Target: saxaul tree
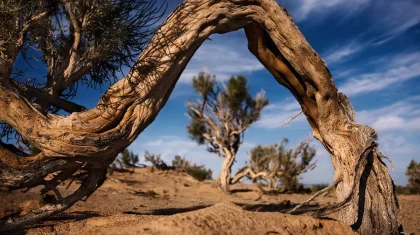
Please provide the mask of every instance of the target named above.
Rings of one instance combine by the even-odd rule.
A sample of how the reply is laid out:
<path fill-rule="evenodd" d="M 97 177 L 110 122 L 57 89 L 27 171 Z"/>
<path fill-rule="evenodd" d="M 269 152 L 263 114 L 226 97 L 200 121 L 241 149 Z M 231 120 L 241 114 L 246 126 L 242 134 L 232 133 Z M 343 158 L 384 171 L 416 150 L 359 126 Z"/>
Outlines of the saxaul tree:
<path fill-rule="evenodd" d="M 287 149 L 286 144 L 288 143 L 288 139 L 283 139 L 280 144 L 276 144 L 269 146 L 263 146 L 259 145 L 250 150 L 248 165 L 240 169 L 232 180 L 233 184 L 245 177 L 249 178 L 252 182 L 257 183 L 263 181 L 270 191 L 275 190 L 281 192 L 298 192 L 302 190 L 303 186 L 298 182 L 300 175 L 315 168 L 317 163 L 314 159 L 316 152 L 315 147 L 310 145 L 310 140 L 309 138 L 302 142 L 294 149 Z"/>
<path fill-rule="evenodd" d="M 268 104 L 268 100 L 264 98 L 264 91 L 258 93 L 254 99 L 250 94 L 248 90 L 246 78 L 242 76 L 232 77 L 228 80 L 226 86 L 222 87 L 216 80 L 215 77 L 208 73 L 202 72 L 197 76 L 192 79 L 193 86 L 200 97 L 195 101 L 191 100 L 187 103 L 189 122 L 187 128 L 191 138 L 195 140 L 200 144 L 206 144 L 209 152 L 214 153 L 223 159 L 221 172 L 217 179 L 217 183 L 225 192 L 229 192 L 229 187 L 231 179 L 231 169 L 240 146 L 243 142 L 244 138 L 244 133 L 251 124 L 257 121 L 263 108 Z"/>
<path fill-rule="evenodd" d="M 103 3 L 75 9 L 73 1 L 53 3 L 55 1 L 9 1 L 1 5 L 0 17 L 2 26 L 0 30 L 0 121 L 6 123 L 26 141 L 39 150 L 39 154 L 31 155 L 4 143 L 0 144 L 0 185 L 11 190 L 42 185 L 48 189 L 54 189 L 57 183 L 70 177 L 80 169 L 86 171 L 86 176 L 79 188 L 71 195 L 64 197 L 57 195 L 57 200 L 26 215 L 1 222 L 0 229 L 5 230 L 24 225 L 63 211 L 79 200 L 93 193 L 103 182 L 107 166 L 153 121 L 167 101 L 178 79 L 193 55 L 203 42 L 213 34 L 229 32 L 244 29 L 248 42 L 248 47 L 279 83 L 290 91 L 299 103 L 313 131 L 313 135 L 329 152 L 335 171 L 333 185 L 336 189 L 338 201 L 318 211 L 314 216 L 331 216 L 347 224 L 362 234 L 398 234 L 398 204 L 394 189 L 394 185 L 377 143 L 377 132 L 370 127 L 355 122 L 353 109 L 345 95 L 339 92 L 325 63 L 309 44 L 285 9 L 274 0 L 184 0 L 155 32 L 125 77 L 110 87 L 101 98 L 96 106 L 88 110 L 65 99 L 53 99 L 50 90 L 60 91 L 61 84 L 72 81 L 67 75 L 88 64 L 90 60 L 80 60 L 80 48 L 88 48 L 79 43 L 93 35 L 108 35 L 94 32 L 83 38 L 83 22 L 88 22 L 92 13 L 81 18 L 85 11 L 80 9 L 90 9 L 94 12 L 109 12 L 100 10 Z M 56 26 L 54 12 L 61 8 L 68 16 L 69 31 L 62 34 L 69 39 L 50 37 L 58 41 L 70 42 L 73 48 L 63 47 L 44 39 L 40 44 L 49 42 L 47 48 L 57 48 L 56 52 L 47 54 L 48 60 L 61 79 L 54 79 L 49 86 L 58 86 L 44 90 L 22 89 L 13 87 L 17 57 L 23 52 L 31 31 L 47 25 Z M 45 113 L 43 101 L 40 105 L 31 102 L 42 97 L 55 105 L 71 107 L 69 115 Z M 117 43 L 108 43 L 103 39 L 88 44 L 108 48 Z M 68 49 L 60 61 L 49 57 Z M 45 175 L 57 173 L 55 180 L 51 182 L 44 181 Z M 61 30 L 49 30 L 39 35 L 49 35 Z M 23 7 L 22 2 L 28 3 L 30 7 Z M 109 24 L 122 21 L 110 20 Z M 102 25 L 98 24 L 96 29 L 102 29 Z M 39 7 L 30 5 L 39 2 Z M 137 14 L 122 14 L 129 17 Z M 80 61 L 79 66 L 75 66 L 75 61 Z M 95 55 L 97 50 L 88 51 Z M 105 77 L 100 72 L 98 78 Z M 33 95 L 24 95 L 31 91 Z M 44 71 L 47 79 L 49 73 Z"/>
<path fill-rule="evenodd" d="M 104 181 L 107 167 L 124 148 L 128 141 L 123 138 L 113 147 L 105 145 L 99 148 L 113 148 L 113 150 L 97 159 L 86 158 L 95 148 L 82 136 L 87 132 L 96 132 L 98 137 L 106 129 L 111 130 L 118 127 L 108 126 L 104 123 L 88 131 L 91 121 L 108 118 L 118 111 L 119 107 L 115 105 L 112 109 L 107 104 L 106 98 L 102 100 L 102 104 L 96 108 L 99 112 L 74 127 L 68 122 L 63 125 L 78 133 L 79 137 L 69 135 L 66 142 L 66 131 L 61 129 L 62 137 L 53 137 L 55 121 L 71 114 L 76 115 L 88 109 L 71 101 L 76 95 L 80 95 L 79 87 L 84 86 L 83 90 L 96 89 L 115 83 L 121 75 L 123 67 L 131 67 L 135 62 L 136 58 L 143 50 L 154 31 L 153 25 L 160 19 L 163 12 L 163 6 L 152 1 L 124 0 L 85 1 L 37 0 L 10 0 L 0 2 L 0 79 L 1 83 L 0 108 L 2 115 L 0 119 L 0 186 L 11 190 L 44 185 L 45 189 L 40 192 L 44 194 L 53 192 L 56 196 L 56 201 L 49 209 L 41 208 L 25 218 L 18 219 L 9 224 L 24 224 L 66 209 L 79 200 L 87 197 Z M 56 186 L 65 180 L 86 173 L 90 175 L 76 192 L 64 198 Z M 65 153 L 57 146 L 53 148 L 52 140 L 62 146 L 71 146 L 70 142 L 86 147 L 82 155 L 72 151 Z M 102 142 L 113 135 L 111 131 L 99 138 Z M 46 179 L 49 174 L 54 175 L 53 179 Z M 82 120 L 74 116 L 68 119 Z M 110 108 L 111 112 L 105 111 L 106 107 Z M 24 106 L 18 105 L 22 101 Z M 56 151 L 49 151 L 57 147 Z"/>
<path fill-rule="evenodd" d="M 418 194 L 420 193 L 420 163 L 416 162 L 417 161 L 412 160 L 407 168 L 406 173 L 407 179 L 408 177 L 408 182 L 407 187 L 411 193 Z"/>

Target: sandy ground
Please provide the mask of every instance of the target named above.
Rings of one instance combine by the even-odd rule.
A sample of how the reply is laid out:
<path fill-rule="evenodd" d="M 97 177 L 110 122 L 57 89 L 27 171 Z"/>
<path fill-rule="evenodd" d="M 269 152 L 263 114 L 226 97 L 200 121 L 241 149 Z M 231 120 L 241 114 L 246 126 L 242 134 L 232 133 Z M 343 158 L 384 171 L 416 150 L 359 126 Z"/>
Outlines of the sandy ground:
<path fill-rule="evenodd" d="M 336 200 L 331 194 L 318 198 L 309 206 L 301 210 L 298 216 L 279 213 L 289 211 L 294 204 L 307 199 L 312 195 L 293 194 L 271 195 L 261 195 L 253 186 L 242 184 L 234 185 L 234 193 L 228 195 L 218 190 L 212 181 L 198 182 L 186 174 L 175 172 L 151 172 L 149 168 L 135 170 L 135 174 L 127 174 L 115 173 L 85 202 L 79 202 L 66 212 L 32 226 L 15 232 L 15 234 L 196 234 L 200 235 L 211 234 L 352 234 L 351 229 L 345 224 L 331 220 L 317 220 L 306 214 Z M 26 193 L 18 192 L 6 193 L 0 191 L 0 217 L 13 213 L 24 215 L 41 204 L 39 190 L 35 188 Z M 400 221 L 403 225 L 406 233 L 420 234 L 420 196 L 399 196 L 400 208 Z M 59 190 L 65 195 L 65 184 Z"/>

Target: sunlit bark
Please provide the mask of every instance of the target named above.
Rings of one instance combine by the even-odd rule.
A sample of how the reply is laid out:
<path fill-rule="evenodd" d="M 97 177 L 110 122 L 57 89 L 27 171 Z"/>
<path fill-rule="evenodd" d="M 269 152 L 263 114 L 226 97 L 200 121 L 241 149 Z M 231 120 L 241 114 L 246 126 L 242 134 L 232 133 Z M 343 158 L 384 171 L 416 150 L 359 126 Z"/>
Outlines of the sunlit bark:
<path fill-rule="evenodd" d="M 279 83 L 289 89 L 301 106 L 313 131 L 314 136 L 321 142 L 331 155 L 331 159 L 335 170 L 335 178 L 344 178 L 337 186 L 338 203 L 320 212 L 321 216 L 337 210 L 337 218 L 364 234 L 396 234 L 398 225 L 397 220 L 397 204 L 392 181 L 376 144 L 377 134 L 372 128 L 358 124 L 354 120 L 353 111 L 346 97 L 338 91 L 324 62 L 308 43 L 287 12 L 273 0 L 185 0 L 169 17 L 156 33 L 128 76 L 114 85 L 105 93 L 96 107 L 84 112 L 73 113 L 68 116 L 44 115 L 35 108 L 23 97 L 17 94 L 7 86 L 0 86 L 0 120 L 9 124 L 34 146 L 41 150 L 40 162 L 58 157 L 68 162 L 72 159 L 84 159 L 92 164 L 107 161 L 128 146 L 155 118 L 166 102 L 182 72 L 195 52 L 210 35 L 216 33 L 225 33 L 245 28 L 250 50 L 272 74 Z M 2 163 L 12 168 L 21 161 L 11 162 L 0 155 Z M 87 191 L 93 191 L 100 183 L 86 184 Z M 59 211 L 75 202 L 70 199 L 57 210 Z M 1 63 L 0 67 L 9 72 L 10 64 Z M 97 172 L 90 177 L 98 181 Z M 5 175 L 1 174 L 0 182 L 5 182 Z M 12 185 L 10 181 L 3 184 Z"/>

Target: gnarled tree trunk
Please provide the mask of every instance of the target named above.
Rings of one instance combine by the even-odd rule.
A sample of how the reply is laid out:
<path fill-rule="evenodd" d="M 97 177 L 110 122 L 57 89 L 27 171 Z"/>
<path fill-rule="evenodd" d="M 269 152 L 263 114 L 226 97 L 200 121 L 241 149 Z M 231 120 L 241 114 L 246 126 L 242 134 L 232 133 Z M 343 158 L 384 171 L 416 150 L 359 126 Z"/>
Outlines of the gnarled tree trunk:
<path fill-rule="evenodd" d="M 235 155 L 233 153 L 227 152 L 224 157 L 224 159 L 222 165 L 221 172 L 218 178 L 219 182 L 217 183 L 219 184 L 223 191 L 227 192 L 231 191 L 229 187 L 231 183 L 231 169 L 235 159 Z"/>
<path fill-rule="evenodd" d="M 336 171 L 335 178 L 343 178 L 337 188 L 339 203 L 321 211 L 321 215 L 337 210 L 338 218 L 364 234 L 394 234 L 398 233 L 397 212 L 397 204 L 392 181 L 376 144 L 377 136 L 372 128 L 355 123 L 352 109 L 346 97 L 338 91 L 324 62 L 308 43 L 287 12 L 273 0 L 186 0 L 173 12 L 159 29 L 126 78 L 113 85 L 104 95 L 96 107 L 84 112 L 73 113 L 68 116 L 46 116 L 38 112 L 29 102 L 6 86 L 0 86 L 0 120 L 9 124 L 34 146 L 41 150 L 41 154 L 32 158 L 23 157 L 15 151 L 8 152 L 8 157 L 1 156 L 2 164 L 11 169 L 22 168 L 29 174 L 42 169 L 42 163 L 48 160 L 72 162 L 83 160 L 91 163 L 93 170 L 95 164 L 107 162 L 126 147 L 152 122 L 166 102 L 182 72 L 197 49 L 211 34 L 231 32 L 244 27 L 249 43 L 249 49 L 265 66 L 273 75 L 279 83 L 289 89 L 298 101 L 312 128 L 314 135 L 325 147 L 329 152 Z M 13 188 L 28 187 L 19 175 L 19 171 L 11 171 L 16 177 L 1 173 L 0 182 Z M 7 221 L 6 226 L 20 224 L 15 221 Z M 98 183 L 88 188 L 95 188 Z"/>

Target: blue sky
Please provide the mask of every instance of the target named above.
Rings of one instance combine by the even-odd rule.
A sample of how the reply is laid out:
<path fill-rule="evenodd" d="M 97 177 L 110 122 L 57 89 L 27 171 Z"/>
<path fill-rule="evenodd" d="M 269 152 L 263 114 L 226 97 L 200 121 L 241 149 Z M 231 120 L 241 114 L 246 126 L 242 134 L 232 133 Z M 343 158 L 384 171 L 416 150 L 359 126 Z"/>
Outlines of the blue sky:
<path fill-rule="evenodd" d="M 395 168 L 391 173 L 397 184 L 406 184 L 405 170 L 412 158 L 420 162 L 420 9 L 420 2 L 415 0 L 410 1 L 342 0 L 282 0 L 278 2 L 286 7 L 294 18 L 298 26 L 314 49 L 323 57 L 332 72 L 334 80 L 341 91 L 348 95 L 356 111 L 356 121 L 373 126 L 379 133 L 380 150 L 394 160 Z M 264 89 L 271 104 L 263 111 L 261 119 L 245 132 L 245 140 L 237 156 L 237 160 L 233 168 L 234 173 L 247 160 L 249 150 L 257 144 L 272 144 L 286 137 L 290 140 L 289 146 L 293 147 L 308 135 L 312 136 L 310 127 L 303 115 L 285 127 L 280 126 L 301 110 L 289 91 L 280 86 L 248 50 L 244 32 L 240 30 L 232 33 L 211 36 L 212 41 L 206 41 L 196 53 L 181 77 L 169 101 L 155 121 L 139 137 L 129 148 L 141 155 L 146 150 L 160 154 L 169 162 L 177 153 L 188 159 L 212 168 L 216 175 L 219 171 L 222 160 L 215 155 L 207 152 L 205 146 L 199 146 L 189 138 L 186 129 L 187 121 L 185 104 L 194 93 L 191 87 L 191 78 L 204 68 L 215 74 L 219 80 L 226 80 L 232 75 L 242 74 L 248 78 L 252 95 Z M 317 168 L 303 176 L 303 183 L 330 183 L 333 178 L 333 168 L 328 153 L 314 140 L 312 142 L 318 147 L 319 163 Z M 176 5 L 176 1 L 171 1 L 168 12 Z"/>
<path fill-rule="evenodd" d="M 280 4 L 286 7 L 300 29 L 314 49 L 323 57 L 331 71 L 338 88 L 348 96 L 356 111 L 356 121 L 374 127 L 379 133 L 380 150 L 394 161 L 395 169 L 391 174 L 397 184 L 406 185 L 405 170 L 412 158 L 420 162 L 420 4 L 418 0 L 292 0 L 279 0 Z M 255 95 L 263 88 L 271 104 L 263 111 L 261 119 L 245 132 L 245 143 L 240 148 L 233 172 L 244 165 L 250 149 L 259 144 L 269 145 L 280 141 L 286 137 L 290 140 L 289 147 L 293 148 L 312 132 L 303 114 L 285 127 L 280 126 L 300 111 L 299 106 L 289 91 L 279 85 L 258 61 L 248 50 L 244 32 L 240 30 L 229 34 L 211 36 L 211 41 L 207 40 L 196 53 L 183 73 L 170 99 L 157 118 L 137 139 L 129 148 L 142 156 L 146 150 L 163 156 L 164 160 L 170 162 L 175 155 L 179 154 L 194 162 L 212 168 L 216 176 L 219 172 L 222 160 L 215 155 L 207 152 L 205 146 L 200 146 L 190 139 L 186 129 L 187 121 L 185 104 L 194 94 L 191 84 L 191 77 L 205 69 L 216 75 L 218 80 L 224 81 L 232 75 L 242 74 L 248 78 L 251 93 Z M 316 140 L 312 140 L 318 149 L 319 164 L 313 171 L 303 175 L 302 183 L 331 183 L 333 178 L 333 169 L 329 155 Z M 103 91 L 88 91 L 83 87 L 74 101 L 88 107 L 94 107 Z M 181 1 L 169 0 L 168 14 L 172 11 Z M 43 71 L 28 71 L 34 75 Z M 18 60 L 17 67 L 24 62 Z"/>

